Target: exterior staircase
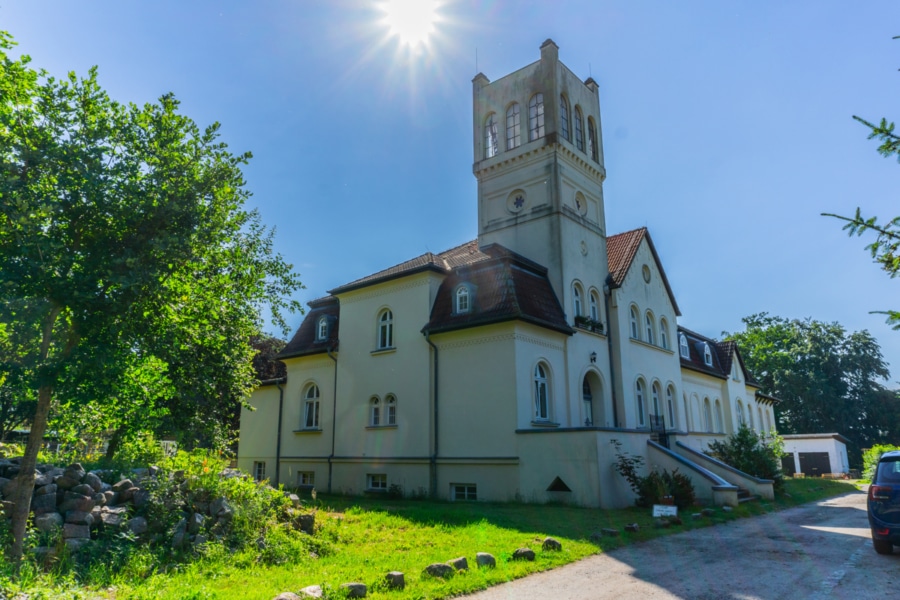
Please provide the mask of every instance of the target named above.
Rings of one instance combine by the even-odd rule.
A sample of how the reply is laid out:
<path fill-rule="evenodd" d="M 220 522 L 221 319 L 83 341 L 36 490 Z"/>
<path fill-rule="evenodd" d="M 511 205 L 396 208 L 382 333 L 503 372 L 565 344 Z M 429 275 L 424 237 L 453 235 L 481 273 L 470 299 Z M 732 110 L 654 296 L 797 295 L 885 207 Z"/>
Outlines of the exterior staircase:
<path fill-rule="evenodd" d="M 748 489 L 739 486 L 737 494 L 738 500 L 739 503 L 743 503 L 748 502 L 759 500 L 760 497 L 756 495 L 752 495 Z"/>

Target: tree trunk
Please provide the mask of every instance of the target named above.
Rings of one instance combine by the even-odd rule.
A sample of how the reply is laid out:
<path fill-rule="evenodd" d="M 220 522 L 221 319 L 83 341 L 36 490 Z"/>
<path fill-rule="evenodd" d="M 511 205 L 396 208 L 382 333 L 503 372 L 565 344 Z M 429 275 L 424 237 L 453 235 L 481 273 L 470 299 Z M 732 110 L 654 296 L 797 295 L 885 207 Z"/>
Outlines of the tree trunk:
<path fill-rule="evenodd" d="M 106 460 L 112 460 L 121 444 L 122 439 L 125 429 L 124 425 L 116 429 L 113 433 L 109 441 L 105 455 Z"/>
<path fill-rule="evenodd" d="M 52 393 L 52 387 L 48 384 L 44 384 L 39 389 L 39 396 L 35 414 L 28 439 L 24 456 L 20 466 L 20 471 L 16 479 L 16 490 L 14 494 L 15 505 L 13 509 L 12 520 L 13 543 L 8 552 L 8 559 L 18 567 L 23 554 L 24 540 L 34 486 L 37 456 L 42 444 L 47 425 Z"/>

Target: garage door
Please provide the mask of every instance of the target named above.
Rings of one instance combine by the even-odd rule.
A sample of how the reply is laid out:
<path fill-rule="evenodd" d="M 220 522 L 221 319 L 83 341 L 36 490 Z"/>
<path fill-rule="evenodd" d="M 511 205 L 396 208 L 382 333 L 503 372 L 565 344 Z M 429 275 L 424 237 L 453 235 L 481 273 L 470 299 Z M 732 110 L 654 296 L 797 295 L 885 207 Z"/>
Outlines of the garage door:
<path fill-rule="evenodd" d="M 795 459 L 794 454 L 790 453 L 782 456 L 782 471 L 785 476 L 793 476 L 795 473 Z"/>
<path fill-rule="evenodd" d="M 829 456 L 827 452 L 818 452 L 802 453 L 799 453 L 800 470 L 807 476 L 819 476 L 831 472 Z"/>

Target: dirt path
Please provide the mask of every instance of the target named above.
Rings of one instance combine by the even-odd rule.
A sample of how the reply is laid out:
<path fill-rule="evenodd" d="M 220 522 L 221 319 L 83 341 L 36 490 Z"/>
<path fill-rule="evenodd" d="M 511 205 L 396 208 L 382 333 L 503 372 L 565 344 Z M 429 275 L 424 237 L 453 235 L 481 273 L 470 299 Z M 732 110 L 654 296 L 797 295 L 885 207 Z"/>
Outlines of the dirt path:
<path fill-rule="evenodd" d="M 469 600 L 543 599 L 561 600 L 642 599 L 763 599 L 850 599 L 854 600 L 900 598 L 900 548 L 891 556 L 877 555 L 872 548 L 863 493 L 854 493 L 766 515 L 673 535 L 619 549 L 468 596 Z"/>

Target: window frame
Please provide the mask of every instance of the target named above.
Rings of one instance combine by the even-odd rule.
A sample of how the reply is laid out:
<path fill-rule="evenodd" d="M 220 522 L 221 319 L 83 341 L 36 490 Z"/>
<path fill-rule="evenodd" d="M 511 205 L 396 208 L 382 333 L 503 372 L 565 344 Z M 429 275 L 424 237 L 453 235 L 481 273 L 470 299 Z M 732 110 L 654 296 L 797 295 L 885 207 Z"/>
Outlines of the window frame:
<path fill-rule="evenodd" d="M 456 314 L 467 314 L 471 312 L 471 292 L 468 286 L 461 284 L 456 289 L 454 296 L 454 306 Z M 465 306 L 463 306 L 463 299 L 464 301 Z"/>
<path fill-rule="evenodd" d="M 655 416 L 664 416 L 658 411 L 660 410 L 661 394 L 661 387 L 659 382 L 654 381 L 651 386 L 651 396 L 653 412 L 652 414 L 655 418 Z"/>
<path fill-rule="evenodd" d="M 374 395 L 369 398 L 369 417 L 368 421 L 370 427 L 381 427 L 381 401 L 380 396 Z"/>
<path fill-rule="evenodd" d="M 580 106 L 576 105 L 574 112 L 574 122 L 575 144 L 577 149 L 582 152 L 585 152 L 583 115 Z"/>
<path fill-rule="evenodd" d="M 640 313 L 638 307 L 635 305 L 630 305 L 630 327 L 631 339 L 640 340 L 640 336 L 639 317 Z"/>
<path fill-rule="evenodd" d="M 499 146 L 498 125 L 495 112 L 491 112 L 486 118 L 484 122 L 484 133 L 483 137 L 484 149 L 484 158 L 487 159 L 495 157 L 499 154 Z"/>
<path fill-rule="evenodd" d="M 688 341 L 686 335 L 682 333 L 679 333 L 679 353 L 681 357 L 690 360 L 690 349 Z"/>
<path fill-rule="evenodd" d="M 521 111 L 520 106 L 517 102 L 513 102 L 507 109 L 506 116 L 506 150 L 509 151 L 521 146 Z"/>
<path fill-rule="evenodd" d="M 589 154 L 592 160 L 599 163 L 599 139 L 597 133 L 596 125 L 593 118 L 589 116 L 587 119 L 587 126 Z"/>
<path fill-rule="evenodd" d="M 385 409 L 385 420 L 384 426 L 389 427 L 397 426 L 397 404 L 396 395 L 390 393 L 386 394 L 384 403 Z"/>
<path fill-rule="evenodd" d="M 652 345 L 655 345 L 655 320 L 651 311 L 647 310 L 645 314 L 645 329 L 647 336 L 646 342 Z"/>
<path fill-rule="evenodd" d="M 315 487 L 315 471 L 297 471 L 297 488 L 309 489 Z M 308 481 L 303 481 L 306 479 Z"/>
<path fill-rule="evenodd" d="M 266 473 L 266 461 L 254 461 L 252 467 L 252 474 L 255 482 L 261 482 L 267 480 Z"/>
<path fill-rule="evenodd" d="M 712 406 L 709 398 L 706 395 L 703 400 L 703 416 L 705 423 L 705 427 L 706 433 L 714 433 L 713 428 L 713 421 Z"/>
<path fill-rule="evenodd" d="M 561 137 L 567 141 L 570 141 L 570 135 L 569 116 L 568 103 L 565 95 L 561 94 L 560 97 L 560 129 Z"/>
<path fill-rule="evenodd" d="M 377 333 L 376 346 L 378 350 L 386 350 L 394 348 L 393 330 L 394 320 L 393 314 L 391 308 L 385 308 L 379 311 L 377 319 Z"/>
<path fill-rule="evenodd" d="M 550 373 L 549 366 L 543 361 L 539 361 L 535 366 L 533 370 L 533 417 L 535 422 L 549 422 L 551 413 L 550 406 L 551 402 L 550 387 Z"/>
<path fill-rule="evenodd" d="M 451 492 L 450 497 L 451 501 L 477 501 L 477 484 L 461 483 L 451 483 L 450 488 Z M 463 497 L 458 496 L 461 489 Z"/>
<path fill-rule="evenodd" d="M 720 399 L 716 398 L 714 405 L 715 415 L 715 432 L 720 433 L 724 433 L 724 419 L 723 415 L 722 406 Z"/>
<path fill-rule="evenodd" d="M 666 317 L 661 317 L 659 324 L 659 331 L 660 347 L 664 349 L 669 350 L 668 324 Z"/>
<path fill-rule="evenodd" d="M 328 320 L 326 315 L 321 315 L 317 321 L 316 336 L 316 341 L 323 341 L 327 339 L 328 335 Z"/>
<path fill-rule="evenodd" d="M 704 342 L 704 364 L 707 366 L 713 366 L 713 362 L 712 353 L 709 343 Z"/>
<path fill-rule="evenodd" d="M 645 428 L 647 419 L 646 420 L 645 393 L 645 384 L 643 378 L 638 378 L 635 383 L 635 399 L 637 414 L 638 428 Z"/>
<path fill-rule="evenodd" d="M 669 428 L 674 428 L 677 426 L 676 421 L 676 410 L 674 396 L 675 398 L 675 390 L 673 385 L 669 384 L 666 388 L 666 406 L 669 423 Z"/>
<path fill-rule="evenodd" d="M 320 398 L 321 394 L 317 384 L 313 382 L 306 385 L 303 394 L 303 412 L 302 416 L 301 429 L 306 430 L 316 430 L 320 429 L 319 421 L 320 413 Z"/>
<path fill-rule="evenodd" d="M 369 492 L 379 492 L 377 493 L 387 492 L 388 487 L 387 480 L 387 475 L 384 473 L 366 473 L 366 491 Z"/>
<path fill-rule="evenodd" d="M 575 318 L 583 316 L 583 291 L 579 283 L 573 283 L 573 302 L 574 316 Z"/>
<path fill-rule="evenodd" d="M 590 317 L 594 322 L 599 321 L 599 317 L 600 313 L 599 308 L 599 296 L 595 290 L 591 290 L 589 295 L 590 299 Z"/>
<path fill-rule="evenodd" d="M 529 100 L 528 106 L 529 112 L 529 142 L 543 138 L 545 135 L 545 114 L 543 96 L 542 92 L 536 92 Z"/>

